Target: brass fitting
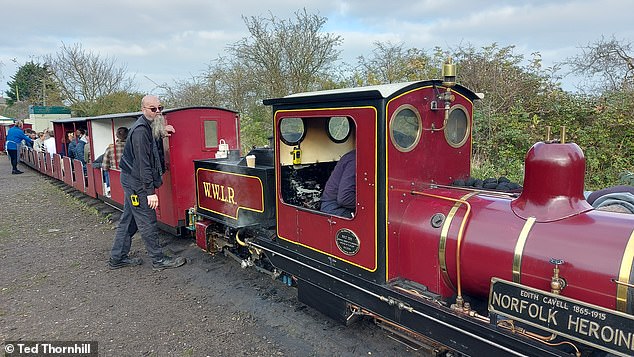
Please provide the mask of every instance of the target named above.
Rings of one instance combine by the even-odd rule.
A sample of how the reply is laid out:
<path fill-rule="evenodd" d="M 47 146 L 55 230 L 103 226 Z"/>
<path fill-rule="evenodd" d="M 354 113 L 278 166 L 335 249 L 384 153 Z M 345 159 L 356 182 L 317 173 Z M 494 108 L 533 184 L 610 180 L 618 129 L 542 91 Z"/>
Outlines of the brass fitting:
<path fill-rule="evenodd" d="M 551 259 L 551 263 L 555 265 L 553 269 L 553 275 L 551 279 L 551 293 L 559 295 L 562 290 L 566 287 L 566 281 L 558 275 L 560 271 L 558 266 L 564 263 L 564 260 L 555 259 Z"/>

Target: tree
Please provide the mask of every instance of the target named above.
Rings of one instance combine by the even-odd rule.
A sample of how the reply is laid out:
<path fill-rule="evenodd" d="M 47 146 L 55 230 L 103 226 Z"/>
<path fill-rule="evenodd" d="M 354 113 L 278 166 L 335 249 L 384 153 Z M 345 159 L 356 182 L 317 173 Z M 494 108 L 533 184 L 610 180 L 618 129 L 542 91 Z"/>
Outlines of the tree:
<path fill-rule="evenodd" d="M 375 42 L 371 57 L 367 58 L 363 56 L 358 57 L 357 76 L 355 85 L 371 85 L 402 82 L 433 78 L 436 78 L 438 74 L 438 68 L 431 67 L 431 58 L 422 50 L 416 48 L 404 49 L 403 43 L 396 44 L 389 42 L 380 42 Z"/>
<path fill-rule="evenodd" d="M 126 66 L 117 66 L 115 59 L 101 56 L 90 51 L 85 51 L 80 43 L 68 46 L 63 43 L 60 51 L 53 55 L 49 55 L 44 58 L 52 71 L 55 81 L 61 90 L 64 98 L 74 109 L 83 112 L 89 112 L 91 106 L 95 104 L 98 98 L 118 92 L 131 92 L 133 85 L 133 79 L 128 77 Z"/>
<path fill-rule="evenodd" d="M 6 83 L 10 89 L 5 92 L 8 97 L 7 104 L 11 106 L 19 101 L 24 101 L 31 105 L 50 105 L 61 104 L 60 92 L 53 79 L 49 68 L 45 65 L 29 61 L 20 67 L 14 76 L 11 77 L 11 81 Z"/>
<path fill-rule="evenodd" d="M 135 112 L 140 110 L 141 102 L 144 95 L 140 93 L 132 93 L 120 91 L 105 95 L 98 98 L 93 106 L 87 112 L 77 113 L 80 116 L 94 116 L 115 113 Z"/>
<path fill-rule="evenodd" d="M 227 57 L 220 57 L 212 62 L 202 74 L 194 77 L 189 81 L 178 82 L 175 86 L 162 85 L 165 101 L 171 105 L 211 105 L 229 108 L 241 112 L 242 143 L 247 147 L 265 144 L 271 132 L 270 109 L 262 106 L 262 99 L 283 96 L 293 93 L 320 89 L 334 86 L 336 81 L 331 79 L 331 73 L 341 52 L 336 48 L 342 44 L 342 37 L 322 32 L 327 19 L 316 14 L 309 14 L 305 9 L 296 13 L 294 18 L 284 20 L 271 15 L 267 18 L 259 17 L 243 18 L 250 35 L 229 46 Z"/>
<path fill-rule="evenodd" d="M 461 46 L 452 51 L 452 57 L 457 64 L 459 82 L 471 89 L 485 94 L 485 99 L 481 102 L 490 114 L 501 114 L 508 113 L 519 105 L 530 110 L 535 109 L 531 102 L 535 100 L 537 95 L 553 90 L 557 85 L 551 83 L 551 75 L 543 75 L 543 69 L 541 65 L 541 58 L 539 53 L 533 53 L 533 58 L 526 65 L 524 55 L 514 53 L 515 46 L 500 46 L 496 43 L 477 49 L 469 44 Z"/>
<path fill-rule="evenodd" d="M 20 119 L 29 118 L 29 103 L 21 101 L 17 102 L 10 106 L 7 106 L 0 114 L 7 117 Z"/>
<path fill-rule="evenodd" d="M 295 19 L 282 20 L 272 15 L 268 18 L 257 17 L 243 18 L 251 37 L 241 40 L 229 47 L 230 52 L 240 65 L 250 70 L 250 73 L 259 84 L 267 88 L 265 95 L 270 96 L 281 96 L 304 91 L 315 90 L 320 77 L 328 75 L 328 71 L 339 57 L 340 51 L 336 48 L 342 44 L 341 36 L 321 32 L 327 19 L 316 14 L 309 14 L 304 10 L 295 13 Z"/>
<path fill-rule="evenodd" d="M 571 73 L 587 79 L 583 84 L 591 90 L 600 92 L 607 91 L 634 91 L 634 58 L 631 54 L 632 50 L 630 42 L 622 42 L 617 40 L 613 37 L 608 40 L 603 37 L 599 40 L 581 47 L 581 54 L 569 58 L 563 63 L 571 66 Z"/>
<path fill-rule="evenodd" d="M 250 35 L 229 47 L 230 60 L 223 60 L 226 66 L 213 68 L 209 76 L 214 79 L 214 85 L 231 100 L 227 103 L 242 111 L 243 143 L 247 146 L 264 144 L 271 133 L 270 110 L 261 106 L 261 99 L 284 96 L 289 94 L 320 89 L 322 84 L 339 57 L 340 52 L 337 48 L 342 44 L 341 36 L 322 32 L 327 19 L 317 14 L 310 14 L 305 10 L 295 12 L 295 18 L 283 20 L 272 15 L 268 18 L 258 17 L 243 18 Z"/>

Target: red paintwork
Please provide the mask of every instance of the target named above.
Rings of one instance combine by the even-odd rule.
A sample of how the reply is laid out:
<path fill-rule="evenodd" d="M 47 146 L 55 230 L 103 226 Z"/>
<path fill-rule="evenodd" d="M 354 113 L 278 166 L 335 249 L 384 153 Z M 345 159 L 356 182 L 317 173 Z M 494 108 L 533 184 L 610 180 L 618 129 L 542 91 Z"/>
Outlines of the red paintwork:
<path fill-rule="evenodd" d="M 174 199 L 174 193 L 175 191 L 173 185 L 171 172 L 168 171 L 162 176 L 163 184 L 157 191 L 160 203 L 156 211 L 158 221 L 167 224 L 172 227 L 177 227 L 183 224 L 179 224 L 179 216 L 176 210 Z M 190 205 L 184 208 L 185 210 L 192 206 Z M 182 223 L 184 224 L 184 215 L 183 213 Z"/>
<path fill-rule="evenodd" d="M 73 159 L 73 169 L 75 177 L 74 185 L 73 186 L 78 190 L 81 192 L 85 192 L 85 174 L 84 176 L 83 166 L 82 162 L 76 159 Z"/>
<path fill-rule="evenodd" d="M 520 282 L 549 292 L 553 266 L 550 262 L 551 258 L 562 259 L 565 263 L 560 266 L 560 276 L 567 280 L 568 286 L 562 291 L 562 295 L 614 309 L 616 301 L 616 286 L 610 279 L 619 275 L 620 263 L 634 224 L 634 218 L 630 215 L 616 215 L 595 211 L 591 211 L 553 222 L 536 223 L 529 234 L 523 251 Z M 525 221 L 511 212 L 511 200 L 481 194 L 468 200 L 471 206 L 471 211 L 463 237 L 461 253 L 462 293 L 474 296 L 487 296 L 489 289 L 491 276 L 513 281 L 512 271 L 515 246 Z M 432 228 L 429 224 L 432 215 L 439 212 L 446 214 L 455 203 L 432 197 L 415 196 L 406 212 L 405 221 L 422 223 L 404 225 L 399 235 L 399 262 L 393 266 L 399 271 L 398 276 L 424 284 L 431 290 L 448 297 L 455 294 L 456 278 L 456 244 L 460 224 L 466 212 L 464 206 L 458 210 L 449 230 L 446 252 L 447 266 L 452 285 L 445 284 L 439 269 L 439 249 L 440 229 Z M 445 197 L 459 198 L 463 193 L 457 190 L 439 189 L 430 189 L 423 192 Z"/>
<path fill-rule="evenodd" d="M 94 170 L 91 163 L 87 163 L 86 165 L 87 169 L 87 184 L 85 192 L 88 195 L 94 198 L 97 198 L 96 193 L 95 184 L 96 186 L 95 178 L 95 168 Z M 97 185 L 101 187 L 101 180 L 100 178 Z M 101 175 L 101 171 L 97 169 L 98 173 L 97 175 Z"/>
<path fill-rule="evenodd" d="M 163 177 L 163 185 L 158 191 L 160 205 L 157 214 L 160 222 L 172 227 L 179 227 L 184 225 L 186 221 L 186 213 L 187 209 L 195 206 L 195 179 L 193 175 L 194 169 L 193 160 L 215 157 L 216 147 L 205 148 L 204 127 L 204 121 L 212 120 L 217 122 L 218 134 L 218 140 L 224 139 L 232 150 L 239 150 L 239 124 L 238 117 L 235 112 L 216 108 L 185 108 L 163 112 L 167 122 L 175 128 L 176 133 L 164 140 L 167 171 Z"/>
<path fill-rule="evenodd" d="M 45 173 L 45 154 L 41 152 L 37 154 L 38 158 L 38 170 L 43 173 Z"/>
<path fill-rule="evenodd" d="M 123 189 L 120 182 L 120 170 L 110 170 L 110 181 L 111 195 L 110 199 L 118 203 L 122 206 L 124 202 L 123 195 L 124 197 Z"/>
<path fill-rule="evenodd" d="M 30 166 L 34 166 L 35 162 L 35 151 L 33 150 L 28 150 L 27 153 L 27 159 Z"/>
<path fill-rule="evenodd" d="M 536 217 L 537 222 L 548 222 L 575 215 L 592 209 L 591 205 L 586 202 L 583 195 L 584 187 L 585 160 L 582 150 L 575 144 L 560 144 L 552 143 L 546 144 L 541 142 L 534 145 L 529 151 L 526 157 L 524 187 L 521 196 L 513 202 L 512 207 L 514 213 L 523 218 Z"/>
<path fill-rule="evenodd" d="M 52 163 L 51 154 L 47 153 L 45 153 L 45 172 L 48 176 L 52 176 Z"/>
<path fill-rule="evenodd" d="M 258 177 L 198 168 L 196 172 L 198 206 L 220 214 L 237 220 L 240 210 L 249 210 L 259 212 L 264 212 L 264 194 L 262 181 Z"/>
<path fill-rule="evenodd" d="M 197 221 L 195 225 L 196 227 L 196 244 L 202 249 L 208 251 L 209 247 L 207 245 L 207 228 L 211 225 L 212 221 L 205 219 L 200 219 L 202 220 Z"/>
<path fill-rule="evenodd" d="M 387 201 L 389 224 L 387 235 L 388 278 L 418 276 L 418 262 L 427 260 L 419 257 L 419 253 L 424 256 L 435 255 L 427 250 L 433 250 L 437 253 L 438 242 L 423 251 L 410 249 L 409 239 L 417 240 L 415 237 L 404 238 L 399 232 L 415 222 L 430 222 L 421 217 L 413 218 L 418 213 L 413 213 L 410 206 L 416 199 L 410 192 L 424 187 L 430 183 L 449 184 L 455 179 L 468 177 L 470 173 L 471 149 L 471 136 L 460 148 L 453 148 L 447 143 L 443 131 L 424 130 L 419 143 L 411 152 L 403 153 L 390 144 L 387 151 L 386 158 L 388 169 Z M 402 103 L 413 105 L 421 115 L 423 128 L 442 127 L 444 119 L 444 110 L 430 110 L 429 98 L 434 98 L 432 87 L 423 87 L 399 97 L 388 104 L 388 117 L 389 119 Z M 454 105 L 462 105 L 469 115 L 470 127 L 472 127 L 472 102 L 456 92 Z M 452 206 L 453 202 L 435 202 L 430 205 Z"/>
<path fill-rule="evenodd" d="M 63 171 L 63 180 L 67 185 L 72 186 L 73 186 L 73 176 L 71 168 L 71 160 L 69 157 L 65 157 L 62 159 Z"/>
<path fill-rule="evenodd" d="M 88 181 L 94 182 L 94 189 L 96 196 L 94 197 L 103 196 L 104 196 L 104 190 L 103 177 L 102 170 L 99 168 L 94 168 L 94 167 L 89 171 L 93 171 L 92 172 L 93 179 Z"/>
<path fill-rule="evenodd" d="M 53 164 L 52 163 L 53 171 L 53 177 L 59 180 L 63 179 L 62 178 L 61 163 L 61 156 L 58 154 L 53 154 L 53 160 L 52 158 Z"/>
<path fill-rule="evenodd" d="M 304 210 L 282 202 L 280 174 L 276 175 L 276 182 L 278 195 L 277 204 L 277 225 L 278 235 L 283 239 L 297 243 L 318 252 L 333 256 L 369 271 L 375 271 L 377 267 L 377 241 L 376 216 L 374 208 L 376 204 L 376 178 L 374 174 L 376 170 L 376 147 L 377 143 L 374 139 L 376 134 L 377 113 L 373 108 L 353 108 L 322 110 L 309 110 L 285 112 L 277 112 L 275 118 L 275 132 L 277 133 L 280 120 L 285 117 L 300 117 L 305 118 L 316 117 L 347 116 L 353 119 L 356 128 L 357 168 L 357 204 L 356 216 L 352 219 L 347 219 L 309 210 Z M 334 238 L 338 230 L 344 228 L 348 229 L 356 233 L 360 241 L 360 250 L 355 256 L 347 256 L 337 248 L 334 242 Z M 280 173 L 280 151 L 276 150 L 276 172 Z"/>

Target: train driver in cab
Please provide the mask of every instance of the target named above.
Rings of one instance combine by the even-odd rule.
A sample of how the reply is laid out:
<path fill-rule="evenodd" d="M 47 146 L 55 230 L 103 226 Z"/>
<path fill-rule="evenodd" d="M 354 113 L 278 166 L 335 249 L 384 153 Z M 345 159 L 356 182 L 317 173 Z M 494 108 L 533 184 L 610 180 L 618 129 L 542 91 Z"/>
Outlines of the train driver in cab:
<path fill-rule="evenodd" d="M 343 155 L 337 163 L 334 169 L 326 183 L 321 199 L 320 211 L 325 213 L 353 219 L 356 206 L 356 148 Z M 354 131 L 352 131 L 349 140 L 354 141 Z"/>

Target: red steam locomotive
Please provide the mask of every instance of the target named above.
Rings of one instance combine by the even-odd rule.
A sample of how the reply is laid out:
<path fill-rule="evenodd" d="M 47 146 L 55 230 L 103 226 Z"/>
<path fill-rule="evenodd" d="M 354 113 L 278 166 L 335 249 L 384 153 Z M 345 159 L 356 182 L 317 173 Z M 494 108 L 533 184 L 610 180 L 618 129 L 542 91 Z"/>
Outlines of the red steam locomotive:
<path fill-rule="evenodd" d="M 514 194 L 450 186 L 453 181 L 470 177 L 474 92 L 455 83 L 455 68 L 447 63 L 444 79 L 305 93 L 263 101 L 273 107 L 274 134 L 269 147 L 257 148 L 240 157 L 239 118 L 234 111 L 208 107 L 178 108 L 164 111 L 166 119 L 178 132 L 164 141 L 168 168 L 160 194 L 159 222 L 170 232 L 195 231 L 197 245 L 209 253 L 222 252 L 238 260 L 244 268 L 251 266 L 298 288 L 298 299 L 339 321 L 347 323 L 366 315 L 409 343 L 424 342 L 438 355 L 448 352 L 474 356 L 505 355 L 524 356 L 634 355 L 634 215 L 595 211 L 583 198 L 585 158 L 576 144 L 544 142 L 533 145 L 526 157 L 524 189 Z M 21 158 L 34 168 L 115 206 L 123 205 L 117 167 L 110 170 L 109 186 L 101 169 L 88 162 L 85 171 L 80 161 L 24 149 Z M 356 206 L 352 219 L 320 212 L 320 198 L 327 180 L 340 157 L 354 149 L 356 162 Z M 130 125 L 140 113 L 121 113 L 88 118 L 71 118 L 53 122 L 58 153 L 66 150 L 65 133 L 86 128 L 93 161 L 114 140 L 117 127 Z"/>
<path fill-rule="evenodd" d="M 263 102 L 274 107 L 274 135 L 271 147 L 254 149 L 247 157 L 195 160 L 197 210 L 196 243 L 207 252 L 225 251 L 246 266 L 254 266 L 298 287 L 298 299 L 343 323 L 365 314 L 406 339 L 423 339 L 438 347 L 436 352 L 448 350 L 474 356 L 495 355 L 536 356 L 602 353 L 623 356 L 634 355 L 634 268 L 634 215 L 596 211 L 583 199 L 585 159 L 577 144 L 541 141 L 527 153 L 524 188 L 520 193 L 503 193 L 453 187 L 449 183 L 470 176 L 473 101 L 479 96 L 454 82 L 455 67 L 447 64 L 445 79 L 296 94 Z M 319 212 L 319 198 L 338 158 L 356 149 L 356 207 L 352 219 Z"/>

